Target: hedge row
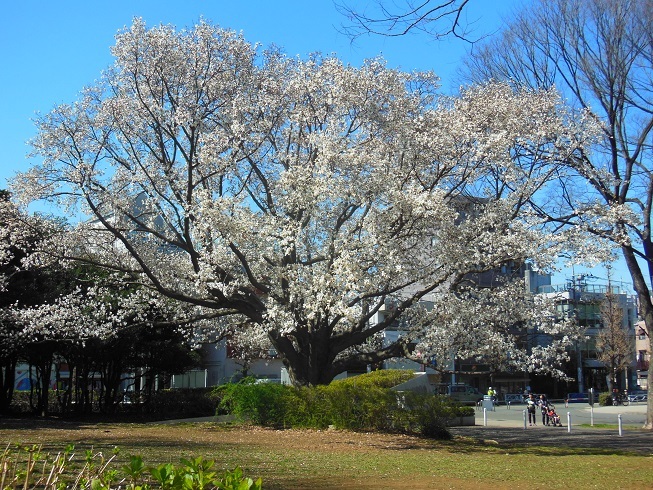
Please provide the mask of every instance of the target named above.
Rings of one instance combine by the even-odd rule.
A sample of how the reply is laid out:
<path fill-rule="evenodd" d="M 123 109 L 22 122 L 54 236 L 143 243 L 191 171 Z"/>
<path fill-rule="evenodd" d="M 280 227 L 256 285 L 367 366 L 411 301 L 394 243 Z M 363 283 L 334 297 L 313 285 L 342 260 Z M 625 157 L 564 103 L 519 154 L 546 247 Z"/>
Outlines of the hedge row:
<path fill-rule="evenodd" d="M 270 383 L 258 384 L 252 379 L 216 388 L 216 397 L 220 398 L 219 413 L 235 415 L 241 421 L 248 420 L 257 425 L 287 428 L 307 428 L 324 429 L 329 427 L 351 430 L 389 431 L 415 433 L 431 437 L 450 437 L 445 425 L 450 418 L 474 414 L 473 408 L 462 406 L 444 397 L 407 392 L 400 393 L 389 389 L 414 375 L 410 372 L 398 371 L 390 374 L 386 371 L 380 371 L 333 382 L 329 385 L 306 388 L 300 388 Z"/>

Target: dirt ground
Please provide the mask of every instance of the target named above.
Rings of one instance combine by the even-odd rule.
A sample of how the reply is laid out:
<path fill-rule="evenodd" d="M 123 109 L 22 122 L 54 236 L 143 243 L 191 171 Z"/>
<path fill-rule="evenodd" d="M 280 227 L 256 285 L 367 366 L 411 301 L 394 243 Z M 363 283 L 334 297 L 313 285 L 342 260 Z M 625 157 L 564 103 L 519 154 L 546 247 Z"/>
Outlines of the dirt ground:
<path fill-rule="evenodd" d="M 107 423 L 56 419 L 0 418 L 0 443 L 6 443 L 19 437 L 24 442 L 47 445 L 61 441 L 80 442 L 91 440 L 98 442 L 106 442 L 118 440 L 129 443 L 142 441 L 142 429 L 146 427 L 150 439 L 164 438 L 171 433 L 171 426 L 186 427 L 185 433 L 199 442 L 204 441 L 210 442 L 218 433 L 209 429 L 213 424 L 181 423 L 177 421 L 153 422 L 143 424 Z M 524 437 L 525 432 L 517 428 L 476 426 L 450 428 L 456 442 L 463 440 L 472 445 L 495 445 L 515 447 L 541 446 L 586 448 L 588 447 L 653 455 L 653 432 L 640 430 L 626 430 L 621 438 L 612 430 L 574 428 L 571 434 L 563 427 L 557 428 L 543 427 L 528 432 L 528 437 Z M 412 449 L 427 449 L 444 442 L 400 434 L 361 433 L 333 430 L 277 430 L 252 426 L 236 426 L 219 432 L 220 441 L 254 443 L 272 448 L 290 447 L 309 450 L 319 447 L 335 451 L 355 451 L 361 448 Z"/>
<path fill-rule="evenodd" d="M 169 462 L 178 463 L 181 457 L 204 455 L 216 460 L 219 467 L 227 468 L 242 465 L 246 475 L 263 477 L 265 489 L 320 489 L 343 488 L 363 489 L 396 488 L 400 485 L 406 489 L 441 488 L 432 478 L 414 476 L 408 481 L 399 472 L 395 474 L 389 469 L 377 473 L 372 469 L 375 461 L 388 461 L 399 453 L 420 453 L 437 447 L 436 441 L 399 434 L 359 433 L 335 430 L 278 430 L 252 426 L 232 427 L 203 422 L 197 423 L 102 424 L 49 420 L 0 420 L 0 444 L 40 445 L 43 451 L 52 454 L 60 451 L 70 442 L 81 455 L 86 448 L 109 454 L 116 444 L 128 454 L 140 454 L 149 466 Z M 460 482 L 455 488 L 471 488 L 476 485 Z"/>
<path fill-rule="evenodd" d="M 0 419 L 0 441 L 5 443 L 19 438 L 24 443 L 48 445 L 62 441 L 77 442 L 93 441 L 97 443 L 121 441 L 126 444 L 145 441 L 143 439 L 164 441 L 172 435 L 184 434 L 186 441 L 254 444 L 282 450 L 291 447 L 295 449 L 309 450 L 317 448 L 333 451 L 354 451 L 358 449 L 374 447 L 390 449 L 433 448 L 433 441 L 403 434 L 359 433 L 335 430 L 279 430 L 254 426 L 234 426 L 213 430 L 214 424 L 208 423 L 174 423 L 118 424 L 68 421 L 55 419 L 46 420 L 32 419 Z"/>
<path fill-rule="evenodd" d="M 561 448 L 585 447 L 588 454 L 620 454 L 625 451 L 649 456 L 653 454 L 653 433 L 633 432 L 625 438 L 618 438 L 604 432 L 575 430 L 573 436 L 564 429 L 543 428 L 539 431 L 529 431 L 529 438 L 524 438 L 524 431 L 512 428 L 464 427 L 451 428 L 455 441 L 445 442 L 398 434 L 361 433 L 333 430 L 278 430 L 256 427 L 231 427 L 208 423 L 185 423 L 111 424 L 54 420 L 0 419 L 0 443 L 39 444 L 46 451 L 60 451 L 66 443 L 73 443 L 80 449 L 91 447 L 97 450 L 109 449 L 118 444 L 144 456 L 148 463 L 179 461 L 180 454 L 221 454 L 219 463 L 227 466 L 249 460 L 247 471 L 254 475 L 262 475 L 267 489 L 282 488 L 341 488 L 343 478 L 351 478 L 353 474 L 362 475 L 358 481 L 347 480 L 349 488 L 395 488 L 398 484 L 407 489 L 438 488 L 475 488 L 479 485 L 472 481 L 451 481 L 442 487 L 444 477 L 413 474 L 410 481 L 386 464 L 397 455 L 412 455 L 417 459 L 437 450 L 457 453 L 459 457 L 471 450 L 504 451 L 531 446 L 555 446 L 559 455 Z M 294 479 L 290 475 L 299 459 L 306 468 Z M 359 467 L 361 461 L 371 461 L 368 466 Z M 373 465 L 384 468 L 377 473 Z M 492 488 L 503 488 L 495 483 Z M 335 475 L 331 481 L 326 475 Z"/>

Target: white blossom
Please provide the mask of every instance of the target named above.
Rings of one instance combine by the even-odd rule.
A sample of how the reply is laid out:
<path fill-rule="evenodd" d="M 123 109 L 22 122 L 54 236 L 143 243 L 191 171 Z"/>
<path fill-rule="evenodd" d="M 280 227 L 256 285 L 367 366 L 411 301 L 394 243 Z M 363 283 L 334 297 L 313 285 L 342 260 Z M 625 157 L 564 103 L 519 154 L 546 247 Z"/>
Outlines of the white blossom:
<path fill-rule="evenodd" d="M 371 59 L 358 69 L 331 57 L 289 58 L 274 49 L 262 51 L 237 34 L 203 22 L 191 29 L 178 31 L 168 25 L 148 29 L 140 19 L 116 37 L 115 64 L 75 104 L 61 106 L 39 119 L 34 150 L 44 161 L 16 179 L 14 189 L 24 201 L 39 198 L 92 217 L 58 242 L 62 257 L 88 260 L 130 275 L 163 295 L 223 317 L 242 344 L 247 336 L 258 346 L 266 336 L 300 383 L 327 382 L 339 371 L 400 354 L 405 343 L 421 336 L 425 349 L 434 352 L 457 331 L 466 341 L 468 355 L 510 351 L 511 340 L 499 316 L 525 317 L 526 313 L 505 307 L 491 310 L 498 317 L 479 316 L 479 301 L 459 301 L 456 287 L 470 274 L 493 270 L 510 261 L 535 260 L 544 267 L 555 262 L 556 247 L 528 203 L 552 178 L 544 167 L 592 143 L 596 129 L 590 119 L 567 112 L 554 91 L 515 91 L 506 85 L 492 84 L 468 88 L 459 98 L 438 95 L 438 79 L 433 73 L 407 73 L 388 68 L 382 59 Z M 392 348 L 373 350 L 384 324 L 373 324 L 372 315 L 389 300 L 399 303 L 397 319 L 405 316 L 408 333 Z M 427 328 L 419 319 L 420 301 L 430 294 L 437 298 L 441 316 Z M 463 327 L 473 317 L 479 320 L 463 334 Z M 491 294 L 505 294 L 499 286 Z"/>

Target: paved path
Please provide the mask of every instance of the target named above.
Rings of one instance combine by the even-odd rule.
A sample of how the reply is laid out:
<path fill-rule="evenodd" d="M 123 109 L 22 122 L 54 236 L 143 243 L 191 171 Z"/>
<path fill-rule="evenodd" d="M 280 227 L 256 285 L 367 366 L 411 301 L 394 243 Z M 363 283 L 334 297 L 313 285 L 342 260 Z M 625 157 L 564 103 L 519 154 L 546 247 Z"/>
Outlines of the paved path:
<path fill-rule="evenodd" d="M 583 425 L 602 424 L 618 424 L 620 414 L 623 427 L 635 427 L 640 428 L 644 425 L 646 417 L 646 404 L 642 402 L 629 404 L 628 406 L 598 406 L 592 407 L 585 403 L 570 404 L 566 408 L 563 403 L 554 406 L 565 428 L 568 424 L 568 413 L 571 420 L 571 427 Z M 487 416 L 487 426 L 524 427 L 525 414 L 524 413 L 526 406 L 522 404 L 508 406 L 501 405 L 485 412 Z M 484 410 L 476 409 L 476 425 L 484 425 Z M 536 414 L 539 427 L 541 420 L 539 409 Z"/>
<path fill-rule="evenodd" d="M 513 444 L 531 446 L 557 446 L 562 450 L 566 447 L 592 448 L 600 451 L 608 449 L 630 451 L 634 451 L 653 456 L 653 432 L 640 430 L 645 422 L 646 403 L 635 403 L 628 406 L 606 407 L 595 406 L 593 410 L 588 404 L 570 404 L 568 408 L 562 404 L 556 405 L 556 410 L 562 421 L 564 427 L 549 427 L 541 425 L 541 417 L 538 411 L 538 426 L 532 427 L 524 424 L 524 405 L 498 406 L 492 411 L 476 410 L 476 426 L 458 427 L 450 428 L 453 434 L 487 440 L 493 440 L 500 444 Z M 595 425 L 602 424 L 613 424 L 615 429 L 591 428 L 592 420 Z M 619 415 L 621 415 L 622 429 L 621 437 L 618 429 Z"/>

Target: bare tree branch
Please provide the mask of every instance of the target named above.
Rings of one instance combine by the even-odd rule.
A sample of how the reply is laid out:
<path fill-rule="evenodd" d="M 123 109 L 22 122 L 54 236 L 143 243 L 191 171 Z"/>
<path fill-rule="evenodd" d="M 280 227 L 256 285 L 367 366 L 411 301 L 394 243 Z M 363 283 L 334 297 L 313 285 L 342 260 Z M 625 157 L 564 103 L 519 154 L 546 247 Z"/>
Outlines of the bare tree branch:
<path fill-rule="evenodd" d="M 386 2 L 378 0 L 370 10 L 359 10 L 346 3 L 336 3 L 336 8 L 347 20 L 348 24 L 343 24 L 341 32 L 347 35 L 352 41 L 363 35 L 378 35 L 390 37 L 396 37 L 403 36 L 415 31 L 424 33 L 437 40 L 450 35 L 470 42 L 467 22 L 463 20 L 463 11 L 470 0 L 424 0 L 416 2 L 412 0 L 406 0 L 402 2 Z"/>
<path fill-rule="evenodd" d="M 651 287 L 653 280 L 653 176 L 651 150 L 653 131 L 653 93 L 651 86 L 653 67 L 653 45 L 652 40 L 653 12 L 651 0 L 541 0 L 532 2 L 515 16 L 501 35 L 476 48 L 465 62 L 464 79 L 469 82 L 492 80 L 506 81 L 517 87 L 546 88 L 555 86 L 573 106 L 584 109 L 600 122 L 604 134 L 594 151 L 579 158 L 570 158 L 564 168 L 572 172 L 566 181 L 559 180 L 545 200 L 534 203 L 534 208 L 548 216 L 556 231 L 572 228 L 608 241 L 621 251 L 638 297 L 640 314 L 650 331 L 653 325 L 653 307 Z M 653 384 L 649 383 L 649 398 L 646 427 L 653 428 Z"/>

